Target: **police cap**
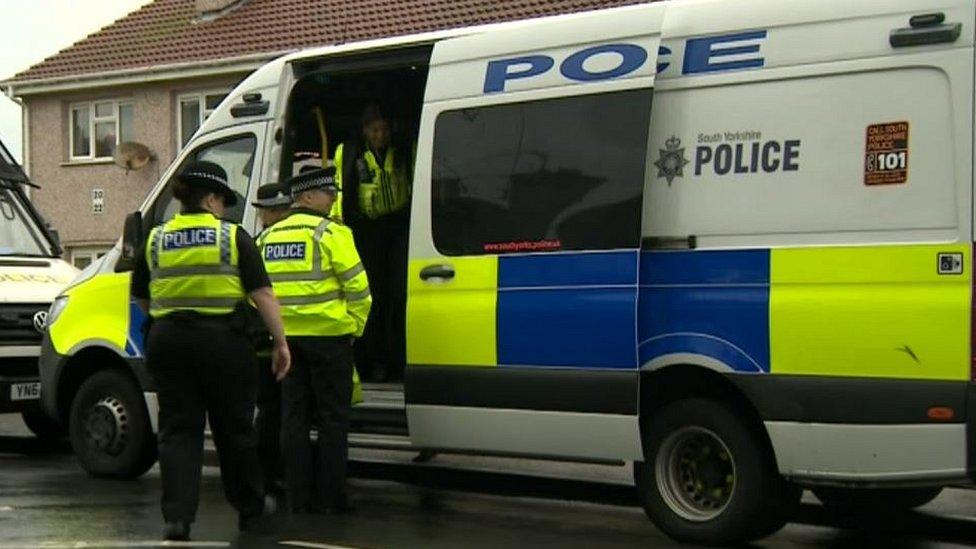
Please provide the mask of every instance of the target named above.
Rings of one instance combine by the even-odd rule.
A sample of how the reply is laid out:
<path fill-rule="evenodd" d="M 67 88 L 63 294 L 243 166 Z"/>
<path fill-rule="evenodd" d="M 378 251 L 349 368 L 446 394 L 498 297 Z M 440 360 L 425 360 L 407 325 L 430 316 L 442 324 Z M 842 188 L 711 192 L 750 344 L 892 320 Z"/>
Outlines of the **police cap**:
<path fill-rule="evenodd" d="M 288 206 L 292 203 L 291 196 L 285 192 L 285 188 L 283 184 L 277 183 L 269 183 L 259 187 L 257 191 L 257 199 L 251 204 L 257 208 L 276 208 Z"/>
<path fill-rule="evenodd" d="M 238 195 L 229 185 L 225 170 L 220 166 L 212 162 L 204 161 L 194 161 L 184 167 L 177 176 L 180 181 L 187 185 L 206 189 L 224 196 L 226 206 L 231 207 L 238 203 Z"/>
<path fill-rule="evenodd" d="M 338 188 L 335 179 L 335 168 L 330 167 L 307 170 L 285 181 L 284 184 L 293 198 L 297 195 L 302 192 L 315 189 L 322 189 L 333 192 L 337 192 Z"/>

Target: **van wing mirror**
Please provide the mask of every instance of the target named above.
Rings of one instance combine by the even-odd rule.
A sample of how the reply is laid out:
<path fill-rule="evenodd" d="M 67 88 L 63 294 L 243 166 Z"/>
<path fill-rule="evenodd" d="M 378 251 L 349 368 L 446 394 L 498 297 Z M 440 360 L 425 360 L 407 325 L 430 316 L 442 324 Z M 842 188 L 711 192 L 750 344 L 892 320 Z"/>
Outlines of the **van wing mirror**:
<path fill-rule="evenodd" d="M 137 211 L 126 216 L 124 225 L 121 254 L 115 268 L 115 272 L 127 272 L 133 270 L 137 260 L 137 256 L 145 237 L 142 214 L 141 212 Z"/>

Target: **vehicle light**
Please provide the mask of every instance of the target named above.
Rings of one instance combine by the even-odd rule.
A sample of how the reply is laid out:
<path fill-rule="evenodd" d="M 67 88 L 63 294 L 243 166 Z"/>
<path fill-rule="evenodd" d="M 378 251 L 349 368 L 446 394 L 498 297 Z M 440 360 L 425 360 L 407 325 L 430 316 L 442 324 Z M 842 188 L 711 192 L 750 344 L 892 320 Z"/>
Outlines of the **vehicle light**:
<path fill-rule="evenodd" d="M 49 310 L 46 321 L 46 328 L 49 329 L 56 321 L 65 308 L 68 302 L 68 295 L 61 295 L 54 300 Z"/>
<path fill-rule="evenodd" d="M 945 421 L 952 420 L 955 416 L 954 411 L 951 407 L 943 406 L 933 406 L 928 409 L 927 413 L 928 419 L 939 421 Z"/>

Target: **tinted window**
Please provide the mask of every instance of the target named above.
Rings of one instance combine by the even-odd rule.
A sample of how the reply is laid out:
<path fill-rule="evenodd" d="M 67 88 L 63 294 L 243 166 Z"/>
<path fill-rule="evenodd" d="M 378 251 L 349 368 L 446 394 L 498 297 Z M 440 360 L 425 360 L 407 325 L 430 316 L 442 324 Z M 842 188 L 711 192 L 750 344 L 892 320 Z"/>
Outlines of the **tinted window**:
<path fill-rule="evenodd" d="M 253 168 L 256 139 L 253 135 L 247 135 L 202 146 L 186 157 L 180 167 L 175 173 L 179 173 L 187 163 L 196 160 L 213 162 L 223 167 L 227 174 L 230 185 L 238 195 L 238 203 L 232 208 L 228 208 L 224 215 L 227 220 L 237 223 L 242 222 L 246 201 L 243 197 L 247 196 Z M 168 183 L 167 188 L 160 194 L 152 208 L 149 218 L 155 226 L 170 219 L 179 211 L 179 203 L 173 197 Z"/>
<path fill-rule="evenodd" d="M 433 193 L 432 216 L 434 244 L 445 255 L 470 255 L 515 252 L 628 248 L 639 247 L 641 198 L 644 177 L 651 94 L 650 89 L 449 111 L 439 115 L 435 128 L 432 186 Z"/>

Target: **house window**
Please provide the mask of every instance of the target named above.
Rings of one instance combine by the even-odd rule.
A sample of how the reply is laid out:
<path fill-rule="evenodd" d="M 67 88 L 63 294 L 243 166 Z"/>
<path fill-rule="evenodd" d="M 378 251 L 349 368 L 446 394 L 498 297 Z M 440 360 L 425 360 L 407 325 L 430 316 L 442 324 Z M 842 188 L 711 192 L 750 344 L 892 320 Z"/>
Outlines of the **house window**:
<path fill-rule="evenodd" d="M 71 251 L 71 260 L 73 265 L 79 269 L 84 269 L 105 255 L 111 248 L 78 248 Z"/>
<path fill-rule="evenodd" d="M 180 148 L 184 147 L 197 130 L 227 95 L 227 91 L 215 91 L 180 95 L 177 100 L 178 106 L 177 129 Z"/>
<path fill-rule="evenodd" d="M 118 143 L 134 140 L 134 112 L 132 103 L 114 101 L 98 101 L 70 105 L 70 160 L 81 160 L 111 159 Z"/>

